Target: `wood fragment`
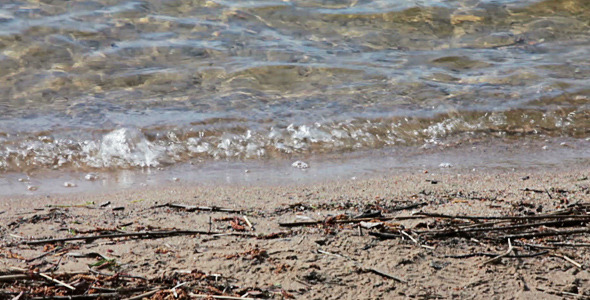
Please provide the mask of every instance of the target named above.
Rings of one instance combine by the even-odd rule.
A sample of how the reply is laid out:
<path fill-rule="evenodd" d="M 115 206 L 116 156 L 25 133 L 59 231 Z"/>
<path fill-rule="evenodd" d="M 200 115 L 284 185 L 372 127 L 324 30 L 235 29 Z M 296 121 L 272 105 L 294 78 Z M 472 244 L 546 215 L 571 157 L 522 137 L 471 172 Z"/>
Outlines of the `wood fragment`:
<path fill-rule="evenodd" d="M 150 207 L 151 209 L 156 208 L 166 207 L 183 209 L 189 212 L 196 211 L 205 211 L 218 212 L 239 213 L 243 213 L 244 211 L 245 210 L 240 210 L 228 208 L 219 207 L 215 206 L 207 207 L 209 206 L 196 206 L 180 204 L 170 203 L 165 203 L 167 204 L 158 205 Z"/>
<path fill-rule="evenodd" d="M 152 290 L 138 295 L 123 299 L 124 300 L 138 300 L 142 299 L 146 297 L 148 297 L 155 294 L 161 290 L 163 290 L 160 288 L 156 288 Z"/>
<path fill-rule="evenodd" d="M 215 232 L 188 230 L 172 230 L 168 231 L 147 231 L 132 233 L 123 233 L 76 237 L 65 238 L 47 239 L 27 241 L 21 242 L 24 244 L 31 245 L 35 245 L 51 243 L 83 240 L 89 242 L 99 239 L 108 239 L 129 237 L 142 238 L 160 238 L 184 235 L 212 235 L 216 236 L 225 235 L 256 236 L 255 235 Z"/>
<path fill-rule="evenodd" d="M 351 219 L 333 220 L 330 222 L 336 224 L 355 223 L 375 221 L 385 221 L 398 220 L 421 219 L 425 219 L 429 216 L 423 216 L 413 215 L 409 216 L 392 216 L 373 218 L 363 218 Z M 310 226 L 324 224 L 327 222 L 323 221 L 301 221 L 299 222 L 279 222 L 279 226 L 284 227 L 289 227 Z"/>
<path fill-rule="evenodd" d="M 490 253 L 476 252 L 478 253 L 474 253 L 455 255 L 446 255 L 443 257 L 450 258 L 455 258 L 459 259 L 466 258 L 481 256 L 490 257 L 496 257 L 499 255 L 494 253 Z M 504 258 L 530 258 L 544 255 L 549 253 L 549 251 L 542 251 L 540 252 L 528 254 L 508 255 L 504 256 Z"/>
<path fill-rule="evenodd" d="M 490 263 L 499 261 L 502 258 L 508 256 L 513 251 L 513 247 L 510 239 L 508 239 L 508 244 L 509 246 L 507 251 L 505 252 L 507 253 L 502 254 L 490 259 L 485 261 L 481 264 L 482 266 Z"/>
<path fill-rule="evenodd" d="M 96 293 L 94 294 L 79 295 L 61 296 L 40 297 L 36 297 L 28 298 L 26 299 L 37 300 L 47 300 L 51 299 L 56 300 L 68 300 L 73 299 L 71 300 L 82 299 L 92 299 L 101 298 L 106 299 L 119 298 L 121 294 L 117 293 Z"/>
<path fill-rule="evenodd" d="M 434 213 L 420 212 L 415 215 L 437 218 L 463 219 L 474 220 L 523 220 L 546 219 L 560 219 L 564 218 L 577 219 L 586 219 L 590 220 L 590 215 L 587 214 L 583 215 L 564 215 L 548 214 L 542 215 L 520 216 L 480 216 L 458 215 L 453 215 Z"/>
<path fill-rule="evenodd" d="M 254 231 L 255 229 L 252 224 L 247 217 L 247 216 L 244 215 L 243 218 L 245 222 L 251 231 Z"/>
<path fill-rule="evenodd" d="M 9 269 L 27 273 L 25 272 L 30 272 L 34 274 L 38 275 L 44 278 L 57 284 L 65 287 L 71 290 L 75 290 L 76 289 L 72 286 L 66 283 L 56 279 L 44 273 L 34 271 L 20 268 L 12 267 Z"/>
<path fill-rule="evenodd" d="M 370 235 L 377 237 L 381 239 L 396 239 L 401 237 L 401 235 L 399 234 L 388 233 L 374 232 L 369 232 L 369 236 Z"/>
<path fill-rule="evenodd" d="M 373 268 L 366 268 L 364 269 L 370 272 L 387 278 L 392 279 L 399 282 L 403 283 L 407 283 L 408 282 L 400 278 L 384 272 Z"/>
<path fill-rule="evenodd" d="M 553 231 L 539 232 L 528 232 L 501 236 L 502 239 L 507 238 L 517 239 L 524 238 L 544 237 L 553 236 L 568 235 L 586 233 L 590 233 L 590 229 L 574 229 L 572 230 Z"/>
<path fill-rule="evenodd" d="M 213 295 L 199 294 L 189 293 L 190 298 L 191 297 L 200 298 L 205 298 L 210 299 L 208 298 L 217 299 L 224 299 L 243 300 L 256 300 L 253 298 L 237 297 L 227 296 L 217 295 Z"/>
<path fill-rule="evenodd" d="M 351 261 L 362 270 L 376 274 L 402 283 L 407 283 L 407 281 L 403 280 L 403 279 L 390 274 L 384 272 L 374 268 L 368 267 L 366 267 L 354 259 L 348 256 L 333 253 L 319 249 L 318 248 L 318 252 L 324 254 L 330 255 L 346 259 L 350 261 Z"/>
<path fill-rule="evenodd" d="M 11 299 L 12 300 L 18 300 L 23 296 L 24 292 L 22 290 L 20 293 Z"/>
<path fill-rule="evenodd" d="M 573 265 L 579 269 L 583 269 L 583 266 L 577 262 L 565 255 L 559 254 L 554 254 L 553 256 L 561 258 L 565 260 Z"/>

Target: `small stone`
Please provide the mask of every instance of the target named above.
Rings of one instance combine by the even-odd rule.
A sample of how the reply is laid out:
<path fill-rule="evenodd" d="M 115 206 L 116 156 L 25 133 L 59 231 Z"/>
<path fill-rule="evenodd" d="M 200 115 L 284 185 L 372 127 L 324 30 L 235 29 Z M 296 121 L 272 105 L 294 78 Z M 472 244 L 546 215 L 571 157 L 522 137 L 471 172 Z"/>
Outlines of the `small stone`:
<path fill-rule="evenodd" d="M 447 162 L 443 162 L 439 164 L 439 167 L 442 168 L 451 168 L 452 166 L 452 164 Z"/>
<path fill-rule="evenodd" d="M 300 169 L 305 169 L 309 168 L 309 165 L 306 163 L 302 161 L 294 161 L 296 162 L 292 163 L 292 167 Z"/>
<path fill-rule="evenodd" d="M 37 186 L 29 185 L 28 184 L 27 189 L 30 191 L 37 191 L 38 189 L 38 187 Z"/>
<path fill-rule="evenodd" d="M 71 182 L 64 182 L 64 187 L 69 187 L 67 188 L 72 187 L 76 187 L 77 185 L 75 183 Z"/>
<path fill-rule="evenodd" d="M 90 181 L 94 181 L 98 179 L 99 179 L 99 178 L 98 174 L 94 173 L 90 173 L 86 174 L 84 178 L 86 178 L 84 179 Z"/>

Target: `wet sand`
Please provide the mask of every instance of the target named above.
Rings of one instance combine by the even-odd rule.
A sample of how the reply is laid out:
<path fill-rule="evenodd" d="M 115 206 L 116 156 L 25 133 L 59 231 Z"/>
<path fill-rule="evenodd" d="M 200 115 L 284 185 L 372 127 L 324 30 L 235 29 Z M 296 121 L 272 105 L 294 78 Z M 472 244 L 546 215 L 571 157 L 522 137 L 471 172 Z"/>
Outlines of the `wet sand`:
<path fill-rule="evenodd" d="M 49 196 L 15 196 L 2 198 L 2 255 L 0 269 L 3 274 L 15 274 L 11 267 L 61 272 L 85 272 L 89 286 L 85 292 L 99 293 L 95 286 L 117 288 L 119 298 L 132 297 L 156 287 L 161 291 L 149 297 L 173 297 L 172 287 L 180 283 L 187 283 L 177 288 L 180 298 L 201 295 L 245 296 L 254 298 L 339 299 L 457 298 L 467 299 L 540 298 L 590 297 L 588 286 L 590 253 L 586 247 L 550 246 L 556 242 L 582 244 L 590 242 L 589 233 L 512 239 L 513 257 L 499 258 L 497 262 L 485 262 L 508 251 L 508 241 L 496 237 L 492 231 L 474 235 L 449 235 L 438 237 L 420 232 L 470 226 L 483 221 L 419 216 L 419 212 L 477 216 L 529 216 L 576 208 L 578 214 L 585 214 L 585 204 L 590 203 L 590 174 L 584 165 L 568 165 L 558 169 L 530 169 L 519 171 L 496 169 L 483 171 L 454 169 L 407 172 L 400 174 L 385 174 L 362 180 L 343 180 L 287 185 L 261 186 L 239 186 L 179 184 L 174 186 Z M 178 236 L 133 236 L 124 238 L 28 245 L 23 241 L 120 233 L 156 232 L 162 231 L 195 230 L 204 233 Z M 26 293 L 39 296 L 39 287 L 56 285 L 42 280 L 20 279 L 16 281 L 3 280 L 3 292 Z M 368 217 L 382 223 L 374 229 L 359 229 L 359 222 L 345 221 L 364 212 L 370 212 L 393 218 L 379 221 L 377 216 Z M 194 210 L 157 206 L 167 203 L 226 208 L 244 211 L 240 213 Z M 587 228 L 585 223 L 567 224 L 540 226 L 533 228 L 538 232 Z M 120 282 L 90 272 L 88 267 L 109 274 L 131 274 L 148 280 L 121 277 Z M 45 291 L 46 295 L 69 295 L 83 291 L 69 292 L 63 287 L 54 287 Z M 285 227 L 279 223 L 321 221 L 314 225 Z M 102 267 L 96 253 L 115 260 Z M 54 276 L 68 282 L 81 281 L 67 274 Z M 397 234 L 391 239 L 378 238 L 373 233 Z M 122 287 L 139 287 L 136 292 L 123 292 Z M 524 224 L 529 221 L 511 221 L 508 225 Z M 465 255 L 462 259 L 448 256 Z"/>

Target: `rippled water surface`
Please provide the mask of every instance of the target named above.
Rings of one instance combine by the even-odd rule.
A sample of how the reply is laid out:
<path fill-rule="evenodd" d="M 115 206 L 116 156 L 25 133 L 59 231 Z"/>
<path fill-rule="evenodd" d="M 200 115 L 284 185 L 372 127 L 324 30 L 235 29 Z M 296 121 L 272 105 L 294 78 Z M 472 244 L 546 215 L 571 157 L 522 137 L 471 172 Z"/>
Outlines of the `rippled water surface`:
<path fill-rule="evenodd" d="M 452 0 L 248 1 L 235 0 L 183 1 L 6 1 L 0 3 L 0 172 L 27 172 L 41 169 L 86 170 L 142 168 L 216 159 L 230 160 L 283 158 L 298 155 L 330 154 L 388 148 L 459 144 L 491 139 L 556 138 L 587 140 L 590 136 L 590 0 L 518 0 Z"/>

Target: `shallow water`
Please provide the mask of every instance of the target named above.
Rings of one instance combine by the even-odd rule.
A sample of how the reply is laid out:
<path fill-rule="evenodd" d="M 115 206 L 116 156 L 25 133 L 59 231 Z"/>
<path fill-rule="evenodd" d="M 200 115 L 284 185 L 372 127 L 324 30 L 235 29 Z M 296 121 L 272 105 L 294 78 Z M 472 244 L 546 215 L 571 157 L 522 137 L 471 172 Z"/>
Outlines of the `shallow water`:
<path fill-rule="evenodd" d="M 404 147 L 427 148 L 491 140 L 558 139 L 587 140 L 590 136 L 590 4 L 587 0 L 547 1 L 436 1 L 362 0 L 340 1 L 187 1 L 3 1 L 0 7 L 0 174 L 30 173 L 49 169 L 67 172 L 93 172 L 171 166 L 220 160 L 233 162 L 271 160 Z"/>

